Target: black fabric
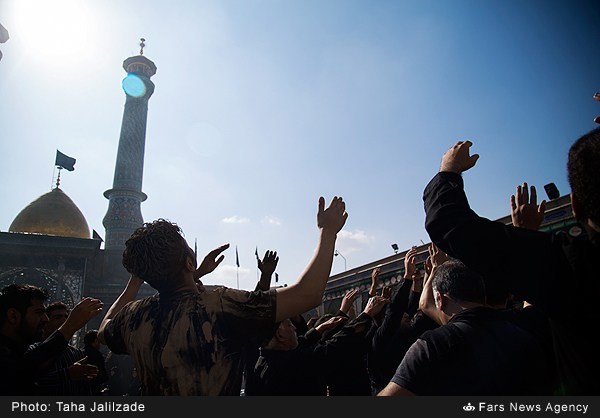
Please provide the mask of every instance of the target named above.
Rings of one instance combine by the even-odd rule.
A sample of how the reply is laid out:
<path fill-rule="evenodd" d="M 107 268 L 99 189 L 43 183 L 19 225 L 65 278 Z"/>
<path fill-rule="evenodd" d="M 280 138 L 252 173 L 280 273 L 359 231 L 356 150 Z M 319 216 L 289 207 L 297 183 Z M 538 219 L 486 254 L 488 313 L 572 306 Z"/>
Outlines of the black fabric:
<path fill-rule="evenodd" d="M 34 381 L 40 374 L 48 370 L 57 357 L 61 355 L 67 345 L 67 342 L 60 332 L 56 331 L 41 343 L 31 347 L 21 344 L 14 340 L 0 334 L 0 368 L 2 375 L 0 382 L 0 395 L 31 395 L 35 393 L 35 388 Z"/>
<path fill-rule="evenodd" d="M 337 332 L 331 337 L 324 336 L 315 348 L 315 352 L 325 366 L 326 378 L 328 389 L 330 396 L 371 396 L 370 380 L 367 368 L 367 352 L 371 344 L 371 336 L 370 332 L 373 321 L 371 317 L 363 312 L 354 319 L 349 321 Z"/>
<path fill-rule="evenodd" d="M 85 356 L 84 351 L 69 344 L 67 345 L 61 354 L 53 363 L 47 371 L 39 375 L 36 379 L 36 395 L 49 396 L 88 396 L 93 395 L 92 388 L 90 382 L 82 380 L 72 380 L 68 369 L 76 362 L 82 360 Z"/>
<path fill-rule="evenodd" d="M 411 322 L 403 320 L 404 315 L 409 310 L 409 295 L 411 291 L 412 279 L 404 279 L 398 289 L 385 309 L 385 315 L 380 326 L 374 332 L 370 349 L 368 353 L 368 370 L 371 382 L 372 394 L 376 394 L 387 385 L 404 356 L 406 352 L 424 330 L 419 327 L 413 327 Z M 436 323 L 430 328 L 437 327 Z"/>
<path fill-rule="evenodd" d="M 272 350 L 261 348 L 253 367 L 246 369 L 245 395 L 250 396 L 326 396 L 326 386 L 322 362 L 314 354 L 314 348 L 320 338 L 320 334 L 313 328 L 304 335 L 298 338 L 299 345 L 296 349 L 285 351 Z"/>
<path fill-rule="evenodd" d="M 84 349 L 85 354 L 88 360 L 87 363 L 95 365 L 98 369 L 98 375 L 91 381 L 92 391 L 94 395 L 101 395 L 104 385 L 108 380 L 108 374 L 106 368 L 106 362 L 104 356 L 101 351 L 92 346 L 87 345 Z"/>
<path fill-rule="evenodd" d="M 440 172 L 428 183 L 423 196 L 426 215 L 425 226 L 433 243 L 451 256 L 462 260 L 466 265 L 482 274 L 486 281 L 504 281 L 510 293 L 518 299 L 528 301 L 541 310 L 548 318 L 554 344 L 554 352 L 558 375 L 557 394 L 576 395 L 598 395 L 600 391 L 600 380 L 596 377 L 600 368 L 600 357 L 595 352 L 595 346 L 592 341 L 593 331 L 600 319 L 600 312 L 596 307 L 596 299 L 600 292 L 600 249 L 598 233 L 573 238 L 564 233 L 554 234 L 528 230 L 507 225 L 478 216 L 469 206 L 464 189 L 463 178 L 456 173 Z"/>
<path fill-rule="evenodd" d="M 433 330 L 425 332 L 420 338 L 426 349 L 421 346 L 418 350 L 410 349 L 391 381 L 418 395 L 492 395 L 496 396 L 525 395 L 547 395 L 551 392 L 545 369 L 546 365 L 541 345 L 531 334 L 514 324 L 504 312 L 485 307 L 466 310 L 456 315 L 448 324 Z"/>

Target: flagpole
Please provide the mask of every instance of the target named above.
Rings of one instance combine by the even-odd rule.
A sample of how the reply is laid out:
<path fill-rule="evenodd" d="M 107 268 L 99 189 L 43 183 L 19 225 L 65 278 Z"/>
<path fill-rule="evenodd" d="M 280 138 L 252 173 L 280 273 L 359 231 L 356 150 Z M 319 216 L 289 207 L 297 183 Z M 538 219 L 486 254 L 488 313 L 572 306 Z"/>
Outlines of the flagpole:
<path fill-rule="evenodd" d="M 255 254 L 257 262 L 257 270 L 256 268 L 257 282 L 259 279 L 259 269 L 258 267 L 260 260 L 258 253 L 257 245 L 255 249 Z"/>
<path fill-rule="evenodd" d="M 51 189 L 52 191 L 55 186 L 55 177 L 57 166 L 54 166 L 52 177 L 51 184 Z"/>
<path fill-rule="evenodd" d="M 237 284 L 237 288 L 239 291 L 239 267 L 240 267 L 238 251 L 237 244 L 236 247 L 236 263 L 237 269 L 236 267 Z"/>
<path fill-rule="evenodd" d="M 60 176 L 62 168 L 63 167 L 58 167 L 58 173 L 56 183 L 56 188 L 59 188 L 60 182 Z"/>

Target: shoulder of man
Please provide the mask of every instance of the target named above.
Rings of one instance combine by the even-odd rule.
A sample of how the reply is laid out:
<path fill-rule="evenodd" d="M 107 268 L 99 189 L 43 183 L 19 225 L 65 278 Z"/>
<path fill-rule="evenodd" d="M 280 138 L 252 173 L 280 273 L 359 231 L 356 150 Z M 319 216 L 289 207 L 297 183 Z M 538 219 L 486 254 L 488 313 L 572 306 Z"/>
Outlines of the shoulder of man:
<path fill-rule="evenodd" d="M 439 353 L 447 351 L 451 347 L 463 343 L 465 339 L 466 328 L 465 330 L 466 323 L 456 321 L 455 323 L 451 322 L 434 329 L 425 331 L 419 338 L 425 341 L 430 352 L 435 352 Z"/>

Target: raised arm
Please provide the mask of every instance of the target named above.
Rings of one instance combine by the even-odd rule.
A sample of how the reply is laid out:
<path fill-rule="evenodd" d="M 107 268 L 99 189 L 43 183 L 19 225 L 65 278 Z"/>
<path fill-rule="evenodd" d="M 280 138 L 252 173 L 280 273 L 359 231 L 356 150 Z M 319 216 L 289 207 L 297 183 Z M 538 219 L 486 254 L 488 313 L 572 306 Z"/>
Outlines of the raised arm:
<path fill-rule="evenodd" d="M 257 258 L 257 264 L 258 268 L 261 272 L 261 274 L 258 284 L 257 282 L 256 290 L 261 290 L 265 291 L 269 290 L 273 273 L 275 272 L 279 259 L 276 251 L 267 250 L 262 260 Z"/>
<path fill-rule="evenodd" d="M 380 267 L 376 267 L 372 270 L 371 275 L 371 284 L 369 292 L 369 296 L 371 297 L 377 295 L 377 289 L 379 281 L 378 279 L 381 270 Z"/>
<path fill-rule="evenodd" d="M 417 254 L 417 247 L 413 246 L 410 250 L 408 250 L 405 256 L 404 261 L 404 265 L 405 269 L 404 274 L 404 279 L 408 279 L 412 280 L 413 276 L 417 269 L 415 262 L 415 258 Z"/>
<path fill-rule="evenodd" d="M 477 153 L 471 156 L 469 152 L 472 142 L 462 140 L 449 149 L 442 158 L 439 172 L 434 176 L 425 189 L 423 196 L 425 211 L 425 227 L 433 243 L 449 256 L 460 259 L 470 268 L 478 272 L 488 280 L 498 280 L 507 282 L 509 291 L 518 298 L 539 305 L 543 290 L 559 286 L 559 283 L 548 283 L 549 278 L 554 276 L 543 270 L 551 265 L 547 261 L 554 258 L 552 254 L 558 255 L 561 251 L 559 245 L 554 245 L 555 235 L 516 227 L 482 217 L 471 209 L 464 190 L 463 172 L 473 167 L 478 159 Z M 523 263 L 523 254 L 527 254 L 528 263 Z M 553 309 L 550 305 L 544 309 Z"/>
<path fill-rule="evenodd" d="M 126 304 L 132 301 L 136 298 L 138 292 L 143 283 L 143 280 L 136 276 L 132 275 L 127 283 L 126 287 L 106 313 L 100 325 L 98 332 L 98 339 L 102 344 L 106 344 L 104 337 L 104 329 L 108 324 Z"/>
<path fill-rule="evenodd" d="M 340 313 L 344 316 L 348 317 L 351 315 L 349 314 L 354 302 L 358 296 L 358 290 L 356 289 L 352 289 L 347 292 L 342 299 L 341 305 L 338 314 Z"/>
<path fill-rule="evenodd" d="M 453 172 L 459 174 L 461 174 L 474 166 L 479 158 L 478 154 L 470 155 L 470 147 L 473 145 L 472 142 L 467 140 L 468 141 L 459 141 L 444 154 L 440 165 L 440 172 Z"/>
<path fill-rule="evenodd" d="M 345 209 L 345 204 L 342 198 L 335 196 L 326 209 L 324 197 L 320 197 L 318 203 L 317 224 L 320 231 L 319 240 L 314 254 L 304 271 L 293 285 L 277 289 L 276 322 L 307 311 L 317 306 L 321 303 L 324 290 L 330 274 L 333 261 L 333 256 L 337 234 L 345 224 L 348 214 Z"/>
<path fill-rule="evenodd" d="M 434 296 L 432 286 L 432 281 L 437 267 L 443 263 L 448 259 L 447 255 L 440 250 L 433 243 L 428 247 L 429 255 L 426 262 L 427 270 L 427 275 L 421 295 L 419 303 L 419 309 L 426 315 L 440 325 L 443 324 L 442 318 L 440 312 L 435 304 Z"/>
<path fill-rule="evenodd" d="M 61 333 L 68 342 L 77 331 L 87 324 L 87 322 L 100 313 L 103 307 L 103 303 L 99 299 L 88 297 L 84 297 L 70 312 L 65 322 L 56 330 Z"/>
<path fill-rule="evenodd" d="M 194 273 L 194 279 L 197 283 L 201 283 L 200 280 L 201 277 L 214 271 L 223 260 L 225 256 L 221 253 L 229 248 L 230 244 L 227 243 L 216 248 L 209 252 L 204 258 Z"/>

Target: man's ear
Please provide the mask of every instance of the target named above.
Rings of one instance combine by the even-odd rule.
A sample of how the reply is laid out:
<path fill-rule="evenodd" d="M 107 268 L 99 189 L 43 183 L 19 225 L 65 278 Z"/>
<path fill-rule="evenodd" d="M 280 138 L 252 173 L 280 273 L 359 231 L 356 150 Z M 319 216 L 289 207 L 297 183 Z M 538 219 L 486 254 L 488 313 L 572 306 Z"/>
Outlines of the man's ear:
<path fill-rule="evenodd" d="M 443 299 L 440 292 L 434 289 L 433 291 L 434 301 L 434 302 L 436 309 L 441 310 L 442 303 L 443 303 L 442 299 Z"/>
<path fill-rule="evenodd" d="M 570 194 L 572 211 L 574 218 L 578 221 L 583 225 L 592 229 L 597 232 L 600 232 L 600 225 L 599 225 L 589 218 L 582 206 L 580 202 L 575 198 L 572 192 Z"/>
<path fill-rule="evenodd" d="M 276 333 L 277 338 L 280 339 L 282 338 L 282 334 L 284 333 L 282 329 L 282 327 L 278 327 Z"/>
<path fill-rule="evenodd" d="M 17 325 L 20 323 L 21 319 L 21 314 L 17 309 L 13 308 L 9 308 L 6 316 L 8 324 L 9 323 L 12 325 Z"/>
<path fill-rule="evenodd" d="M 196 264 L 194 260 L 189 256 L 187 258 L 186 256 L 185 269 L 191 272 L 195 272 L 196 270 Z"/>

